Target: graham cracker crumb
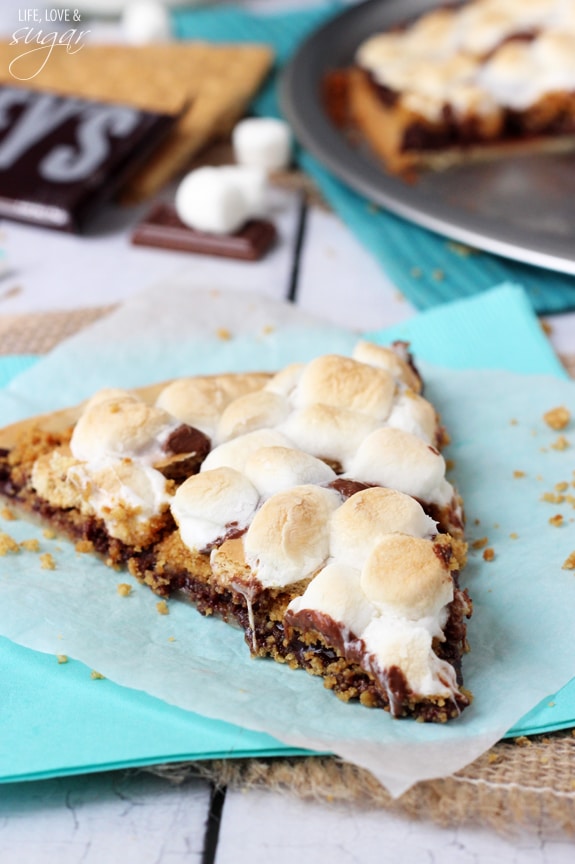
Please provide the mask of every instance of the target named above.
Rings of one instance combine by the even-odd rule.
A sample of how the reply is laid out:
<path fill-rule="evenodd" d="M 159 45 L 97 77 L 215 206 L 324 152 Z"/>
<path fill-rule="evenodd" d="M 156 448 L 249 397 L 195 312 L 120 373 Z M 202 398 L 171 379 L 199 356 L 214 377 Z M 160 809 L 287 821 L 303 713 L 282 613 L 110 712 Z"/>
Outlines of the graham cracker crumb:
<path fill-rule="evenodd" d="M 560 504 L 565 501 L 565 496 L 557 493 L 547 492 L 548 493 L 543 493 L 540 500 L 544 501 L 548 503 Z"/>
<path fill-rule="evenodd" d="M 9 553 L 18 553 L 20 550 L 19 544 L 9 535 L 0 531 L 0 556 L 3 556 Z"/>
<path fill-rule="evenodd" d="M 56 538 L 56 533 L 54 530 L 49 528 L 45 528 L 42 532 L 43 535 L 45 539 L 52 540 Z"/>
<path fill-rule="evenodd" d="M 66 664 L 68 661 L 68 656 L 63 654 L 58 654 L 57 656 L 57 660 L 58 664 Z"/>
<path fill-rule="evenodd" d="M 34 552 L 38 552 L 40 548 L 39 540 L 35 538 L 31 538 L 21 541 L 19 544 L 22 549 L 26 551 Z"/>
<path fill-rule="evenodd" d="M 276 328 L 274 325 L 265 325 L 262 331 L 264 335 L 268 335 L 274 332 L 275 332 Z"/>
<path fill-rule="evenodd" d="M 493 764 L 499 761 L 500 758 L 498 754 L 494 752 L 490 752 L 488 755 L 487 760 L 489 764 Z"/>
<path fill-rule="evenodd" d="M 561 569 L 568 570 L 575 570 L 575 550 L 569 554 L 569 555 L 564 562 Z"/>
<path fill-rule="evenodd" d="M 543 416 L 544 422 L 551 428 L 555 430 L 562 430 L 566 428 L 570 421 L 571 416 L 569 410 L 563 406 L 559 406 L 549 410 Z"/>
<path fill-rule="evenodd" d="M 79 540 L 75 545 L 75 550 L 77 553 L 84 554 L 93 552 L 94 547 L 92 542 L 87 540 Z"/>
<path fill-rule="evenodd" d="M 117 587 L 117 593 L 121 596 L 125 597 L 129 596 L 132 592 L 132 586 L 127 583 L 119 583 Z"/>
<path fill-rule="evenodd" d="M 159 614 L 162 615 L 167 615 L 169 614 L 169 610 L 167 602 L 164 600 L 156 602 L 156 608 Z"/>
<path fill-rule="evenodd" d="M 564 519 L 562 514 L 555 514 L 554 516 L 550 517 L 548 521 L 550 525 L 557 527 L 561 527 L 564 523 Z"/>
<path fill-rule="evenodd" d="M 556 441 L 551 444 L 551 448 L 555 450 L 561 451 L 569 448 L 570 444 L 568 440 L 563 436 L 559 436 Z"/>
<path fill-rule="evenodd" d="M 510 425 L 514 425 L 512 426 L 518 425 L 518 421 L 516 418 L 512 418 L 510 421 Z"/>
<path fill-rule="evenodd" d="M 565 481 L 555 483 L 555 487 L 554 487 L 557 492 L 565 492 L 569 487 L 569 483 Z"/>
<path fill-rule="evenodd" d="M 532 746 L 532 742 L 525 736 L 520 736 L 516 738 L 515 737 L 514 742 L 517 746 L 524 747 Z"/>
<path fill-rule="evenodd" d="M 41 568 L 47 570 L 56 570 L 56 563 L 51 553 L 45 553 L 40 556 Z"/>
<path fill-rule="evenodd" d="M 514 470 L 513 473 L 513 477 L 516 478 L 522 478 L 526 476 L 525 472 L 522 470 Z"/>
<path fill-rule="evenodd" d="M 484 550 L 483 555 L 483 559 L 487 562 L 493 561 L 495 557 L 495 552 L 493 548 L 488 547 Z"/>
<path fill-rule="evenodd" d="M 224 341 L 228 341 L 232 339 L 232 334 L 230 330 L 226 328 L 217 328 L 216 334 L 218 338 Z"/>
<path fill-rule="evenodd" d="M 11 509 L 7 505 L 0 510 L 0 515 L 4 520 L 9 521 L 14 521 L 18 518 Z"/>
<path fill-rule="evenodd" d="M 90 676 L 92 680 L 105 680 L 105 676 L 95 670 L 90 671 Z"/>
<path fill-rule="evenodd" d="M 519 535 L 515 532 L 511 532 L 509 536 L 511 540 L 512 539 L 514 540 L 518 539 Z"/>
<path fill-rule="evenodd" d="M 436 281 L 443 281 L 445 277 L 445 273 L 442 269 L 438 268 L 432 272 L 432 278 Z"/>
<path fill-rule="evenodd" d="M 489 543 L 488 537 L 484 537 L 471 542 L 471 548 L 477 550 L 484 548 Z"/>
<path fill-rule="evenodd" d="M 475 254 L 476 250 L 462 243 L 454 241 L 448 241 L 447 248 L 455 254 L 461 257 L 467 258 L 471 255 Z"/>

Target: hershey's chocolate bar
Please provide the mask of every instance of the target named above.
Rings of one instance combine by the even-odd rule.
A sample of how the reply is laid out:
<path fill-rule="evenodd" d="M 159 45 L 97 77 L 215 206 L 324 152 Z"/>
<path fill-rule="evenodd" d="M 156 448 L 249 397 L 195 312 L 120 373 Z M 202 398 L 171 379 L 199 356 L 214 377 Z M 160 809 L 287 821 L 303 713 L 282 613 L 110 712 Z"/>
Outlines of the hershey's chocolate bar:
<path fill-rule="evenodd" d="M 173 206 L 165 203 L 161 203 L 156 205 L 146 217 L 136 228 L 131 239 L 132 244 L 157 247 L 172 250 L 252 261 L 260 259 L 270 248 L 276 240 L 277 233 L 274 224 L 266 220 L 252 219 L 234 233 L 225 235 L 197 231 L 185 225 L 179 218 Z"/>
<path fill-rule="evenodd" d="M 80 231 L 100 204 L 111 198 L 124 182 L 142 163 L 173 126 L 176 117 L 141 110 L 130 106 L 69 97 L 17 87 L 1 86 L 0 91 L 0 216 L 70 232 Z"/>

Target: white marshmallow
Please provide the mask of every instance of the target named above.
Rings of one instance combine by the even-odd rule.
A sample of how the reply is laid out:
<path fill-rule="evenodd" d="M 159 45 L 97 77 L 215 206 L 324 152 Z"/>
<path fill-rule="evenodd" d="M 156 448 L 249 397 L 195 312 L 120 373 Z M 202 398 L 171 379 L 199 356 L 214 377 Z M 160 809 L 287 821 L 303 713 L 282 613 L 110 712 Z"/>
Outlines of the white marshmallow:
<path fill-rule="evenodd" d="M 373 606 L 363 592 L 360 583 L 360 571 L 353 567 L 337 562 L 331 562 L 325 566 L 309 584 L 303 595 L 295 598 L 289 604 L 289 611 L 295 614 L 304 611 L 316 611 L 328 616 L 343 627 L 342 637 L 345 643 L 353 637 L 358 637 L 368 625 L 374 613 Z"/>
<path fill-rule="evenodd" d="M 236 161 L 241 165 L 256 166 L 269 171 L 278 170 L 288 167 L 291 160 L 291 151 L 292 145 L 290 128 L 284 121 L 273 118 L 248 118 L 239 122 L 234 129 L 232 135 L 232 142 Z"/>
<path fill-rule="evenodd" d="M 411 433 L 391 427 L 380 427 L 365 438 L 348 464 L 347 475 L 351 479 L 374 483 L 393 488 L 424 501 L 435 503 L 441 506 L 446 505 L 453 499 L 453 488 L 445 478 L 445 460 L 439 452 Z"/>
<path fill-rule="evenodd" d="M 250 218 L 260 218 L 265 216 L 267 211 L 267 176 L 265 171 L 258 167 L 236 166 L 219 166 L 218 171 L 226 178 L 233 182 L 241 190 L 246 202 Z"/>
<path fill-rule="evenodd" d="M 199 231 L 217 234 L 229 234 L 239 229 L 249 219 L 249 206 L 245 195 L 238 183 L 217 168 L 205 167 L 191 172 L 184 177 L 176 191 L 175 206 L 178 216 L 187 226 Z"/>
<path fill-rule="evenodd" d="M 122 30 L 125 39 L 128 43 L 140 45 L 160 41 L 168 41 L 171 37 L 171 29 L 169 13 L 164 5 L 156 0 L 133 0 L 124 9 L 121 22 Z"/>
<path fill-rule="evenodd" d="M 395 666 L 401 669 L 411 690 L 417 695 L 442 695 L 450 699 L 458 690 L 455 673 L 452 666 L 438 657 L 432 649 L 432 636 L 426 628 L 405 620 L 383 616 L 374 618 L 362 633 L 367 655 L 361 664 L 378 674 Z"/>
<path fill-rule="evenodd" d="M 224 443 L 213 449 L 202 463 L 201 472 L 220 467 L 229 467 L 243 473 L 248 459 L 255 451 L 263 447 L 293 447 L 292 442 L 278 430 L 265 428 L 252 431 Z"/>
<path fill-rule="evenodd" d="M 310 484 L 327 484 L 336 478 L 335 472 L 324 462 L 302 451 L 283 447 L 262 447 L 251 454 L 245 465 L 245 474 L 258 490 L 263 498 L 268 498 L 277 493 L 297 485 Z"/>
<path fill-rule="evenodd" d="M 268 498 L 257 512 L 243 539 L 246 562 L 264 589 L 283 587 L 313 575 L 325 562 L 329 553 L 329 516 L 340 505 L 340 495 L 333 490 L 311 485 L 300 485 Z"/>
<path fill-rule="evenodd" d="M 222 467 L 189 477 L 177 490 L 171 504 L 172 513 L 178 525 L 183 542 L 189 549 L 202 551 L 226 535 L 231 517 L 233 517 L 235 528 L 242 529 L 246 527 L 256 510 L 259 500 L 259 493 L 245 476 L 230 468 Z"/>

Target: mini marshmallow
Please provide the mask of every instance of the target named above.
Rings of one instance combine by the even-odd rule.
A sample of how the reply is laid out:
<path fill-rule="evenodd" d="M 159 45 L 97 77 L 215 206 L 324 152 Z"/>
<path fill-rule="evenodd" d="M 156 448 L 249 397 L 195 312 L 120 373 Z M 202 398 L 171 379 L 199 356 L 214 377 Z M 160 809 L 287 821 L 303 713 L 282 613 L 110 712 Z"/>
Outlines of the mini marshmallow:
<path fill-rule="evenodd" d="M 442 696 L 448 699 L 458 692 L 455 669 L 448 663 L 440 659 L 432 649 L 432 636 L 426 628 L 404 620 L 385 617 L 373 618 L 364 630 L 361 637 L 365 646 L 366 654 L 361 665 L 369 671 L 386 679 L 385 672 L 393 667 L 399 668 L 405 677 L 408 687 L 415 694 L 421 696 L 433 695 Z M 389 699 L 394 700 L 392 691 Z"/>
<path fill-rule="evenodd" d="M 307 365 L 302 362 L 289 364 L 271 378 L 265 386 L 265 389 L 288 397 L 292 395 Z"/>
<path fill-rule="evenodd" d="M 422 507 L 414 498 L 392 489 L 381 487 L 371 487 L 356 493 L 349 498 L 332 515 L 330 530 L 330 547 L 331 555 L 340 562 L 361 568 L 379 541 L 389 534 L 398 533 L 424 538 L 430 538 L 438 532 L 435 521 L 425 514 Z"/>
<path fill-rule="evenodd" d="M 176 212 L 183 223 L 198 231 L 217 234 L 229 234 L 238 230 L 248 219 L 250 215 L 247 199 L 241 187 L 217 168 L 213 167 L 204 167 L 195 170 L 186 175 L 177 188 L 175 199 Z"/>
<path fill-rule="evenodd" d="M 177 426 L 177 421 L 166 412 L 159 408 L 150 406 L 128 393 L 116 396 L 102 398 L 98 395 L 88 403 L 74 429 L 70 443 L 72 453 L 76 459 L 88 462 L 110 456 L 121 458 L 137 458 L 150 464 L 165 456 L 161 444 Z"/>
<path fill-rule="evenodd" d="M 390 412 L 395 389 L 395 383 L 390 373 L 383 369 L 368 365 L 353 359 L 336 355 L 325 355 L 315 359 L 308 363 L 300 378 L 292 400 L 297 407 L 318 403 L 351 410 L 372 416 L 379 420 L 384 420 Z"/>
<path fill-rule="evenodd" d="M 189 477 L 177 490 L 171 504 L 171 511 L 179 528 L 182 541 L 191 551 L 202 551 L 225 536 L 232 518 L 234 528 L 242 529 L 246 527 L 258 506 L 259 494 L 247 478 L 237 471 L 225 466 Z"/>
<path fill-rule="evenodd" d="M 360 571 L 354 567 L 337 562 L 331 562 L 326 565 L 311 581 L 302 595 L 293 599 L 287 607 L 292 619 L 300 612 L 314 611 L 327 616 L 342 627 L 342 639 L 344 643 L 355 637 L 359 637 L 370 621 L 374 612 L 373 607 L 361 589 L 360 580 Z"/>
<path fill-rule="evenodd" d="M 391 613 L 411 620 L 443 618 L 440 614 L 446 605 L 453 600 L 453 580 L 449 570 L 441 556 L 436 553 L 433 541 L 401 534 L 391 534 L 381 538 L 370 554 L 361 571 L 361 586 L 368 599 L 383 613 Z M 431 629 L 435 631 L 433 635 L 440 633 L 445 620 L 437 620 Z"/>
<path fill-rule="evenodd" d="M 283 433 L 299 448 L 319 458 L 340 462 L 345 471 L 365 438 L 378 426 L 377 421 L 371 416 L 342 408 L 316 403 L 294 410 L 280 428 Z M 351 479 L 363 479 L 358 476 Z"/>
<path fill-rule="evenodd" d="M 392 409 L 386 421 L 386 425 L 406 431 L 416 436 L 429 444 L 433 444 L 437 441 L 438 421 L 434 407 L 427 400 L 410 390 L 406 390 L 396 398 Z"/>
<path fill-rule="evenodd" d="M 453 488 L 445 478 L 445 460 L 437 450 L 409 432 L 389 427 L 381 427 L 372 432 L 359 446 L 355 455 L 350 461 L 346 469 L 347 475 L 351 479 L 390 487 L 427 502 L 435 503 L 441 506 L 449 504 L 454 498 Z"/>
<path fill-rule="evenodd" d="M 228 404 L 242 395 L 261 389 L 264 382 L 260 374 L 246 375 L 232 376 L 207 376 L 203 378 L 183 378 L 173 381 L 162 390 L 157 400 L 157 407 L 161 408 L 184 423 L 199 429 L 210 437 L 214 437 L 220 416 Z"/>
<path fill-rule="evenodd" d="M 235 127 L 232 133 L 232 142 L 235 158 L 239 165 L 256 166 L 268 171 L 280 170 L 288 167 L 291 161 L 291 151 L 292 147 L 291 132 L 288 124 L 281 120 L 274 118 L 248 118 L 239 122 Z"/>
<path fill-rule="evenodd" d="M 222 442 L 257 429 L 275 427 L 286 419 L 290 410 L 289 404 L 285 398 L 275 393 L 265 390 L 261 390 L 237 398 L 226 407 L 221 416 L 217 431 L 217 440 Z"/>
<path fill-rule="evenodd" d="M 266 500 L 257 512 L 243 539 L 246 562 L 263 588 L 284 587 L 312 575 L 325 561 L 329 553 L 329 516 L 340 503 L 340 495 L 333 490 L 311 485 L 301 485 L 277 494 Z"/>
<path fill-rule="evenodd" d="M 225 466 L 244 473 L 246 463 L 251 454 L 262 447 L 293 447 L 292 442 L 279 431 L 271 429 L 259 429 L 240 436 L 224 443 L 213 449 L 202 463 L 201 472 Z"/>
<path fill-rule="evenodd" d="M 356 360 L 386 370 L 391 373 L 397 381 L 401 381 L 416 393 L 420 393 L 422 389 L 421 380 L 409 363 L 409 354 L 405 343 L 395 343 L 393 348 L 378 345 L 361 339 L 355 346 L 352 356 Z"/>
<path fill-rule="evenodd" d="M 336 478 L 335 472 L 324 462 L 302 451 L 283 447 L 263 447 L 251 454 L 245 465 L 245 474 L 258 490 L 263 498 L 268 498 L 280 492 L 297 485 L 315 484 L 319 485 L 328 483 Z"/>
<path fill-rule="evenodd" d="M 168 41 L 171 36 L 171 27 L 169 13 L 165 6 L 156 0 L 133 0 L 124 8 L 121 21 L 122 31 L 127 43 L 138 45 L 161 41 Z"/>
<path fill-rule="evenodd" d="M 71 486 L 79 491 L 83 501 L 82 511 L 95 514 L 103 520 L 110 535 L 126 543 L 148 543 L 153 529 L 149 521 L 166 507 L 169 499 L 165 477 L 158 471 L 147 465 L 130 460 L 107 457 L 92 463 L 71 465 L 67 473 L 67 480 Z M 126 519 L 128 515 L 136 518 Z"/>

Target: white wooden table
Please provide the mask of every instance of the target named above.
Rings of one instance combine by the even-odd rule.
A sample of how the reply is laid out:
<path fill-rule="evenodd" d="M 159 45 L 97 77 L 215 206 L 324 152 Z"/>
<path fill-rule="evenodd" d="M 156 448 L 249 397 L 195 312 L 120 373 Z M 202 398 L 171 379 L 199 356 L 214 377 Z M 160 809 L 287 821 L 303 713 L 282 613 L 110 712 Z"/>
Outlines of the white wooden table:
<path fill-rule="evenodd" d="M 567 837 L 547 835 L 539 825 L 505 839 L 483 828 L 450 829 L 358 807 L 305 801 L 270 791 L 214 791 L 206 781 L 194 779 L 178 787 L 148 772 L 114 772 L 0 786 L 0 863 L 5 864 L 96 864 L 121 861 L 125 864 L 178 864 L 182 862 L 234 864 L 238 862 L 288 864 L 299 858 L 318 864 L 344 864 L 401 860 L 405 864 L 439 861 L 443 864 L 565 864 L 573 861 L 574 847 Z M 140 211 L 108 210 L 93 237 L 71 237 L 6 222 L 0 225 L 1 246 L 7 251 L 7 271 L 0 281 L 0 315 L 108 305 L 122 301 L 152 282 L 178 274 L 193 286 L 255 290 L 275 298 L 286 298 L 332 322 L 360 330 L 388 326 L 416 313 L 337 217 L 316 208 L 303 206 L 296 193 L 276 192 L 274 208 L 280 238 L 277 248 L 259 264 L 243 264 L 131 247 L 126 238 Z M 565 353 L 575 353 L 575 314 L 550 318 L 554 347 Z M 13 13 L 6 4 L 1 11 L 0 25 L 10 33 Z M 295 4 L 267 0 L 267 8 Z"/>

